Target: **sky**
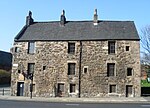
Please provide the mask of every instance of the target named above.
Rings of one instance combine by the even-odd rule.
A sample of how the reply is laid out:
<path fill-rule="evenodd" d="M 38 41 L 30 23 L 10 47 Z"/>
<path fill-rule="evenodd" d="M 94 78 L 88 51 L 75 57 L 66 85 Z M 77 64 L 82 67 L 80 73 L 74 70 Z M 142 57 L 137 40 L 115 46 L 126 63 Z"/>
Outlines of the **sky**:
<path fill-rule="evenodd" d="M 134 21 L 139 35 L 141 35 L 141 31 L 145 26 L 150 25 L 150 0 L 1 0 L 0 3 L 0 13 L 0 38 L 1 36 L 0 43 L 0 50 L 3 51 L 9 52 L 11 47 L 13 47 L 14 38 L 19 32 L 23 27 L 25 25 L 26 17 L 27 16 L 29 11 L 32 11 L 32 14 L 34 21 L 42 22 L 49 21 L 59 21 L 60 17 L 61 14 L 63 9 L 65 10 L 65 15 L 67 20 L 72 21 L 93 20 L 94 9 L 97 9 L 98 13 L 99 20 L 108 20 L 117 21 L 115 20 L 124 21 Z"/>

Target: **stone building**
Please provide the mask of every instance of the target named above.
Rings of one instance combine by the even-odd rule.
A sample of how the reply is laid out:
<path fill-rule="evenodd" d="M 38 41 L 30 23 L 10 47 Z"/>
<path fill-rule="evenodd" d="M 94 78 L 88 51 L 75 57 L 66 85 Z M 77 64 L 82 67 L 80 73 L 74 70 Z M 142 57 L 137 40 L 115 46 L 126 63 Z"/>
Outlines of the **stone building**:
<path fill-rule="evenodd" d="M 65 11 L 63 11 L 60 17 L 60 21 L 41 22 L 37 22 L 33 20 L 31 11 L 26 18 L 26 24 L 14 39 L 13 64 L 11 84 L 11 95 L 16 96 L 30 96 L 30 90 L 33 96 L 54 97 L 58 96 L 65 97 L 109 97 L 113 96 L 118 97 L 136 97 L 140 96 L 141 92 L 140 81 L 140 52 L 139 37 L 135 26 L 133 21 L 112 21 L 98 20 L 97 10 L 95 10 L 93 20 L 89 21 L 67 21 L 65 15 Z"/>

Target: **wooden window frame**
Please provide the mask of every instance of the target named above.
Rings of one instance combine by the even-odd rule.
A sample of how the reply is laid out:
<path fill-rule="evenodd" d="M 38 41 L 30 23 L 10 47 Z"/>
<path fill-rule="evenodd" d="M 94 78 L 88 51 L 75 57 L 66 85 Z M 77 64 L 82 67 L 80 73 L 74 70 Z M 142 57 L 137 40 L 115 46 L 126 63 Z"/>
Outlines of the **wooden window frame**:
<path fill-rule="evenodd" d="M 71 42 L 73 43 L 69 42 L 71 43 L 68 43 L 68 54 L 74 54 L 75 52 L 75 43 Z"/>
<path fill-rule="evenodd" d="M 116 42 L 114 41 L 108 41 L 108 54 L 115 54 L 116 50 Z"/>
<path fill-rule="evenodd" d="M 108 77 L 113 76 L 115 76 L 115 63 L 107 63 L 107 75 Z"/>
<path fill-rule="evenodd" d="M 71 93 L 75 93 L 76 91 L 76 84 L 70 84 L 70 90 L 69 88 L 70 92 Z"/>
<path fill-rule="evenodd" d="M 68 63 L 68 75 L 75 75 L 75 71 L 76 63 Z"/>

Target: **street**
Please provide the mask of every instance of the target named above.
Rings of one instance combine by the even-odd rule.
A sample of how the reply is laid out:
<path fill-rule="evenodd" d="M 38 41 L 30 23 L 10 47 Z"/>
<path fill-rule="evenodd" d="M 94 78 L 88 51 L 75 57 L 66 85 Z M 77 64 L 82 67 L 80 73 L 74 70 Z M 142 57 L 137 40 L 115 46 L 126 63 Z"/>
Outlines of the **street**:
<path fill-rule="evenodd" d="M 150 108 L 150 104 L 146 103 L 117 103 L 119 104 L 115 103 L 58 103 L 42 102 L 34 102 L 22 101 L 18 101 L 4 100 L 0 100 L 0 108 Z"/>

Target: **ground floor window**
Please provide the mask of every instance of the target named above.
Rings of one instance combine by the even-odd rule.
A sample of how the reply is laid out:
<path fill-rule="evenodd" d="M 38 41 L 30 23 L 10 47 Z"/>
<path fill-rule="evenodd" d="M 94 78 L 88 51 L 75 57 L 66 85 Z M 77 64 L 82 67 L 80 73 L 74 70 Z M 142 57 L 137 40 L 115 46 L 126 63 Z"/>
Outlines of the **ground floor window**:
<path fill-rule="evenodd" d="M 64 92 L 64 84 L 62 83 L 58 83 L 58 92 Z"/>
<path fill-rule="evenodd" d="M 132 95 L 132 89 L 133 89 L 132 85 L 126 85 L 126 97 L 128 97 Z"/>
<path fill-rule="evenodd" d="M 76 85 L 74 84 L 70 84 L 70 93 L 75 93 L 75 89 Z"/>
<path fill-rule="evenodd" d="M 110 85 L 109 89 L 109 93 L 116 93 L 116 85 Z"/>

